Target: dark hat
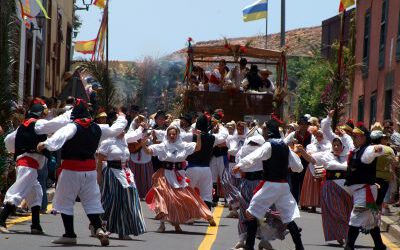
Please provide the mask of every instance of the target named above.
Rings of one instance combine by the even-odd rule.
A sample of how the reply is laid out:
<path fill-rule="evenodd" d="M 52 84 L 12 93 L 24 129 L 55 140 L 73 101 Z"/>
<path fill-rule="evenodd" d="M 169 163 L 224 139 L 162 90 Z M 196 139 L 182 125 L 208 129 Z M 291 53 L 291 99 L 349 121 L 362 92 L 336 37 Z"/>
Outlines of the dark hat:
<path fill-rule="evenodd" d="M 208 119 L 205 115 L 200 115 L 197 120 L 196 125 L 196 129 L 200 130 L 202 132 L 207 133 L 210 126 L 210 123 Z"/>
<path fill-rule="evenodd" d="M 157 119 L 163 117 L 165 118 L 166 116 L 166 112 L 162 110 L 158 110 L 160 111 L 156 111 L 158 112 L 156 113 L 154 118 Z"/>
<path fill-rule="evenodd" d="M 274 119 L 271 119 L 265 123 L 265 125 L 267 129 L 268 138 L 271 139 L 277 139 L 281 138 L 280 132 L 279 131 L 279 127 L 281 124 L 278 120 Z"/>
<path fill-rule="evenodd" d="M 43 113 L 45 109 L 45 108 L 42 104 L 38 103 L 34 103 L 30 108 L 27 115 L 27 118 L 39 118 Z"/>
<path fill-rule="evenodd" d="M 179 117 L 179 119 L 185 120 L 188 124 L 191 124 L 192 122 L 192 117 L 191 115 L 187 113 L 188 114 L 184 114 Z"/>
<path fill-rule="evenodd" d="M 88 109 L 88 105 L 86 101 L 82 99 L 77 99 L 75 103 L 74 107 L 71 114 L 71 118 L 72 120 L 86 118 L 92 118 Z"/>
<path fill-rule="evenodd" d="M 299 126 L 300 124 L 304 124 L 304 123 L 309 125 L 310 124 L 309 119 L 305 116 L 301 116 L 298 121 Z"/>
<path fill-rule="evenodd" d="M 241 58 L 239 62 L 240 65 L 246 65 L 248 62 L 246 58 Z"/>

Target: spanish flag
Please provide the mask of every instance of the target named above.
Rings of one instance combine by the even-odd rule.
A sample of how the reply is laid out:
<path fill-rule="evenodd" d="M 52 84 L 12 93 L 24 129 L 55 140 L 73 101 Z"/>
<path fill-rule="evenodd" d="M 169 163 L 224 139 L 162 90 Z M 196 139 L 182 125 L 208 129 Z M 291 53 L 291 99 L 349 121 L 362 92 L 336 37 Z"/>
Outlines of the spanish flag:
<path fill-rule="evenodd" d="M 96 39 L 87 41 L 77 41 L 75 44 L 75 51 L 84 54 L 94 54 L 95 49 L 97 41 L 97 37 Z"/>
<path fill-rule="evenodd" d="M 354 5 L 355 5 L 355 0 L 340 0 L 339 11 L 340 12 L 346 11 L 344 10 L 346 9 Z"/>
<path fill-rule="evenodd" d="M 258 0 L 258 1 L 248 6 L 243 9 L 243 18 L 244 22 L 247 22 L 262 19 L 267 18 L 268 8 L 268 0 Z"/>
<path fill-rule="evenodd" d="M 106 1 L 108 0 L 95 0 L 93 3 L 94 5 L 100 8 L 104 9 L 106 5 Z"/>

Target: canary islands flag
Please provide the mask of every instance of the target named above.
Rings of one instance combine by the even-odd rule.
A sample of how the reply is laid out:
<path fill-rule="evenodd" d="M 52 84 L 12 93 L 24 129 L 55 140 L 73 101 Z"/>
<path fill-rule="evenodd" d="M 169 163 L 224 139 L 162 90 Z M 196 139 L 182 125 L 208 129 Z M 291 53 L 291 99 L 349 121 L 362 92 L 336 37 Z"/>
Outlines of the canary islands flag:
<path fill-rule="evenodd" d="M 339 12 L 343 12 L 346 9 L 354 5 L 355 5 L 355 0 L 340 0 L 339 11 Z"/>
<path fill-rule="evenodd" d="M 267 18 L 268 6 L 268 0 L 258 0 L 258 1 L 248 6 L 243 9 L 243 20 L 246 22 Z"/>

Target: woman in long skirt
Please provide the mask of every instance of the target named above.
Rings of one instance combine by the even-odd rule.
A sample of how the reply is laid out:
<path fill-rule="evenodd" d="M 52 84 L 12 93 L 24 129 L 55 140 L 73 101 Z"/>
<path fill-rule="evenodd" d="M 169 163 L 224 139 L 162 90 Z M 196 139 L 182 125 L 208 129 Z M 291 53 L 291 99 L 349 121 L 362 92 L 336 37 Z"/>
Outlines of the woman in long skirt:
<path fill-rule="evenodd" d="M 167 129 L 167 133 L 162 143 L 153 145 L 147 147 L 144 141 L 142 145 L 147 154 L 158 157 L 161 162 L 161 168 L 157 170 L 153 176 L 153 186 L 145 199 L 151 210 L 155 211 L 156 217 L 161 223 L 158 232 L 165 232 L 165 222 L 169 222 L 175 227 L 175 231 L 181 232 L 180 224 L 186 223 L 195 219 L 203 219 L 210 222 L 210 225 L 215 225 L 211 212 L 198 194 L 188 185 L 184 168 L 184 163 L 187 156 L 201 149 L 201 136 L 198 134 L 196 143 L 192 142 L 191 143 L 183 142 L 179 135 L 180 131 L 178 127 L 172 125 Z"/>
<path fill-rule="evenodd" d="M 348 228 L 349 228 L 348 223 L 353 205 L 351 196 L 346 190 L 344 185 L 347 166 L 348 150 L 344 150 L 344 146 L 342 142 L 339 138 L 334 138 L 332 145 L 332 153 L 326 154 L 322 159 L 326 172 L 326 180 L 323 185 L 321 191 L 321 205 L 323 229 L 325 238 L 325 241 L 338 241 L 342 246 L 347 236 Z"/>
<path fill-rule="evenodd" d="M 307 168 L 303 182 L 301 194 L 300 199 L 300 206 L 308 208 L 311 207 L 311 211 L 315 212 L 317 207 L 320 208 L 321 186 L 321 179 L 315 178 L 314 173 L 314 165 L 317 163 L 309 158 L 313 156 L 312 155 L 331 151 L 331 143 L 324 138 L 324 135 L 321 130 L 316 130 L 313 134 L 316 140 L 312 143 L 307 146 L 306 150 L 301 150 L 300 152 L 305 159 L 310 163 Z"/>
<path fill-rule="evenodd" d="M 137 236 L 145 233 L 146 229 L 137 189 L 134 181 L 133 174 L 130 169 L 126 167 L 127 162 L 129 158 L 129 153 L 128 146 L 123 133 L 116 138 L 109 139 L 102 142 L 98 150 L 98 182 L 101 183 L 102 203 L 105 212 L 102 217 L 102 220 L 107 222 L 106 230 L 112 233 L 118 234 L 120 239 L 131 239 L 129 235 Z M 103 169 L 103 162 L 107 162 Z"/>
<path fill-rule="evenodd" d="M 152 184 L 152 175 L 154 174 L 153 165 L 151 160 L 151 156 L 145 153 L 141 145 L 141 138 L 138 141 L 130 143 L 128 145 L 130 153 L 130 158 L 128 162 L 128 166 L 131 170 L 133 172 L 135 181 L 139 195 L 139 199 L 145 199 L 146 195 L 151 188 Z M 135 118 L 131 124 L 128 132 L 133 131 L 140 129 L 144 130 L 141 124 L 147 122 L 144 116 L 139 115 Z"/>

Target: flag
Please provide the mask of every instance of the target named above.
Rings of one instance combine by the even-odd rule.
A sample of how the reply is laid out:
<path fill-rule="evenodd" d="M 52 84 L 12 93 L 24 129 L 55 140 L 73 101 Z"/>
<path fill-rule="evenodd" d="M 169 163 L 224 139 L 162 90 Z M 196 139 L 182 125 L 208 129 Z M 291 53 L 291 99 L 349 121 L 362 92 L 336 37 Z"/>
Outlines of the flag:
<path fill-rule="evenodd" d="M 97 40 L 97 37 L 96 39 L 87 41 L 79 41 L 75 42 L 75 51 L 80 53 L 87 54 L 92 54 L 94 53 Z"/>
<path fill-rule="evenodd" d="M 106 5 L 106 0 L 95 0 L 93 4 L 100 8 L 104 9 Z"/>
<path fill-rule="evenodd" d="M 252 21 L 260 19 L 267 18 L 268 6 L 268 0 L 258 0 L 258 1 L 248 6 L 243 9 L 243 20 L 246 22 Z"/>
<path fill-rule="evenodd" d="M 355 0 L 340 0 L 339 11 L 339 12 L 343 12 L 344 11 L 348 8 L 354 5 L 355 5 Z"/>
<path fill-rule="evenodd" d="M 36 0 L 36 2 L 43 13 L 43 15 L 44 15 L 46 19 L 50 19 L 50 17 L 49 17 L 47 12 L 42 3 L 41 0 Z"/>

